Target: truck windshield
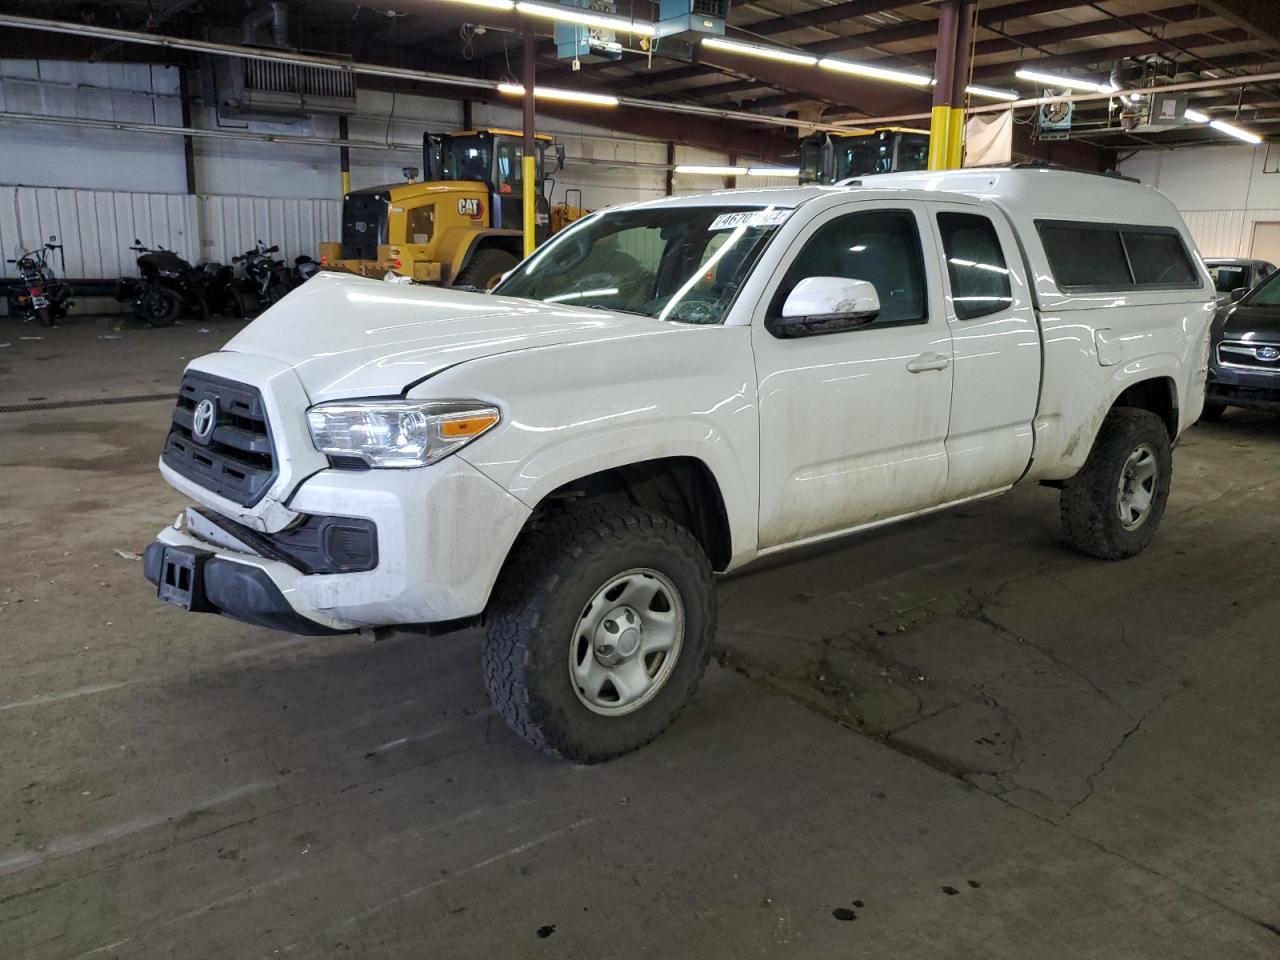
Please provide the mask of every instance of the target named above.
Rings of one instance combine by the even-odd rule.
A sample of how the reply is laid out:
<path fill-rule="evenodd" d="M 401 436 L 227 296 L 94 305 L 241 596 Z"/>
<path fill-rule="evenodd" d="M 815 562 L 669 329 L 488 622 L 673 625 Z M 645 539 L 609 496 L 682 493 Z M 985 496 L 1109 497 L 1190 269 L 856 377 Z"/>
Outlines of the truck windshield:
<path fill-rule="evenodd" d="M 489 182 L 491 178 L 492 162 L 492 139 L 477 137 L 465 137 L 461 138 L 445 137 L 440 145 L 441 172 L 443 180 Z"/>
<path fill-rule="evenodd" d="M 702 324 L 720 324 L 757 259 L 792 209 L 775 207 L 675 206 L 600 213 L 563 232 L 522 263 L 493 292 L 497 294 L 563 304 L 635 313 L 660 319 Z"/>

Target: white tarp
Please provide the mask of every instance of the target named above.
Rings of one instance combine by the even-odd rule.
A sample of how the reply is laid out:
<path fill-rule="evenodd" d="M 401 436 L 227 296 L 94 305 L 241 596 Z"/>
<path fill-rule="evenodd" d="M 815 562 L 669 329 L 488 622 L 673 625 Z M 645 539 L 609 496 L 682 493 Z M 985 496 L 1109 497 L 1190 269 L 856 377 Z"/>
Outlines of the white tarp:
<path fill-rule="evenodd" d="M 999 112 L 975 114 L 968 118 L 965 127 L 965 143 L 964 166 L 968 167 L 997 164 L 1006 164 L 1012 162 L 1013 128 L 1013 110 Z"/>

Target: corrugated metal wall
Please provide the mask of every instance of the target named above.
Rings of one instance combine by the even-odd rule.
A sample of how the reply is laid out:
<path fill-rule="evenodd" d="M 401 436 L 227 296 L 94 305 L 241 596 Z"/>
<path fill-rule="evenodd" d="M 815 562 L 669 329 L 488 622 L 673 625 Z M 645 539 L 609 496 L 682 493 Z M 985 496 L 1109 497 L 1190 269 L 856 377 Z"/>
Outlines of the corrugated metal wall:
<path fill-rule="evenodd" d="M 1188 210 L 1181 213 L 1201 254 L 1206 257 L 1240 256 L 1245 213 L 1241 210 Z"/>
<path fill-rule="evenodd" d="M 317 257 L 319 242 L 339 237 L 340 201 L 275 199 L 256 197 L 204 196 L 0 186 L 0 247 L 6 260 L 39 245 L 52 233 L 64 244 L 65 269 L 55 253 L 53 263 L 57 273 L 76 278 L 111 278 L 134 275 L 136 254 L 128 250 L 136 237 L 149 247 L 163 246 L 192 261 L 211 259 L 224 262 L 252 247 L 258 239 L 280 246 L 282 255 L 291 258 L 303 253 Z M 13 276 L 14 267 L 5 263 L 3 276 Z"/>
<path fill-rule="evenodd" d="M 339 200 L 272 199 L 256 197 L 209 196 L 200 198 L 201 245 L 203 258 L 225 262 L 254 246 L 259 239 L 269 245 L 278 244 L 281 249 L 280 257 L 291 260 L 302 253 L 317 258 L 320 242 L 339 239 L 341 204 Z"/>
<path fill-rule="evenodd" d="M 0 246 L 7 260 L 26 250 L 38 247 L 52 234 L 64 245 L 65 269 L 55 252 L 52 262 L 56 271 L 69 277 L 112 278 L 133 273 L 136 254 L 127 249 L 137 237 L 150 246 L 162 245 L 189 259 L 197 256 L 196 198 L 182 195 L 0 186 Z M 5 263 L 4 276 L 14 276 L 14 266 Z"/>

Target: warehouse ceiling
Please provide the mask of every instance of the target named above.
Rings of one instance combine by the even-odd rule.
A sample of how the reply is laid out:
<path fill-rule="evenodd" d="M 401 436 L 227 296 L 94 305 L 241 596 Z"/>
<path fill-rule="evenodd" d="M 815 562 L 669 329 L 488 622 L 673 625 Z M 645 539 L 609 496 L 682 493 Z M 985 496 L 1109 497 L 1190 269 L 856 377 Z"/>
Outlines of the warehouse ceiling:
<path fill-rule="evenodd" d="M 825 121 L 920 115 L 930 108 L 929 90 L 693 45 L 688 53 L 642 51 L 638 39 L 618 34 L 626 46 L 619 60 L 573 63 L 557 58 L 549 21 L 458 2 L 407 0 L 370 5 L 340 0 L 289 3 L 291 44 L 301 50 L 342 54 L 358 60 L 487 79 L 518 79 L 521 28 L 538 31 L 538 84 Z M 1240 78 L 1241 84 L 1186 93 L 1193 108 L 1212 118 L 1245 126 L 1264 136 L 1280 134 L 1280 82 L 1253 83 L 1251 75 L 1280 71 L 1280 2 L 1269 0 L 986 0 L 979 4 L 971 82 L 1034 97 L 1043 89 L 1014 75 L 1020 67 L 1104 82 L 1114 74 L 1126 87 Z M 932 71 L 938 12 L 935 4 L 897 0 L 760 0 L 731 7 L 724 36 L 732 40 L 918 73 Z M 0 0 L 0 12 L 237 43 L 246 14 L 262 4 L 185 0 Z M 1221 133 L 1205 125 L 1126 129 L 1119 103 L 1105 100 L 1077 103 L 1070 139 L 1110 150 L 1224 140 Z M 553 111 L 653 135 L 727 145 L 744 135 L 776 140 L 781 134 L 749 131 L 729 121 L 716 136 L 661 114 L 620 117 L 577 107 Z M 157 50 L 91 39 L 29 35 L 23 43 L 4 46 L 43 56 L 74 56 L 100 60 L 154 58 Z M 643 22 L 659 19 L 658 4 L 642 0 L 616 0 L 617 13 Z M 1036 136 L 1030 121 L 1020 131 L 1023 143 Z M 1020 108 L 1018 119 L 1031 121 L 1033 108 Z M 993 103 L 977 97 L 974 106 Z"/>

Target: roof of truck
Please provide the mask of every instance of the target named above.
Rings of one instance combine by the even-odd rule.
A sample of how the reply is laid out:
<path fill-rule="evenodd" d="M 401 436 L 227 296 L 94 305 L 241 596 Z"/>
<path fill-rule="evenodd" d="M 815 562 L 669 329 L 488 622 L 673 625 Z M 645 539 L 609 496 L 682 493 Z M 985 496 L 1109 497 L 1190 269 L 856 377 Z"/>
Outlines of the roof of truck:
<path fill-rule="evenodd" d="M 1158 191 L 1131 178 L 1117 175 L 1045 166 L 1012 166 L 941 171 L 923 171 L 866 176 L 829 186 L 745 188 L 663 198 L 626 205 L 630 208 L 672 206 L 769 206 L 792 208 L 822 198 L 848 198 L 849 193 L 900 197 L 906 199 L 926 199 L 940 192 L 961 195 L 995 203 L 1016 220 L 1048 219 L 1081 220 L 1117 223 L 1184 226 L 1173 204 Z"/>

